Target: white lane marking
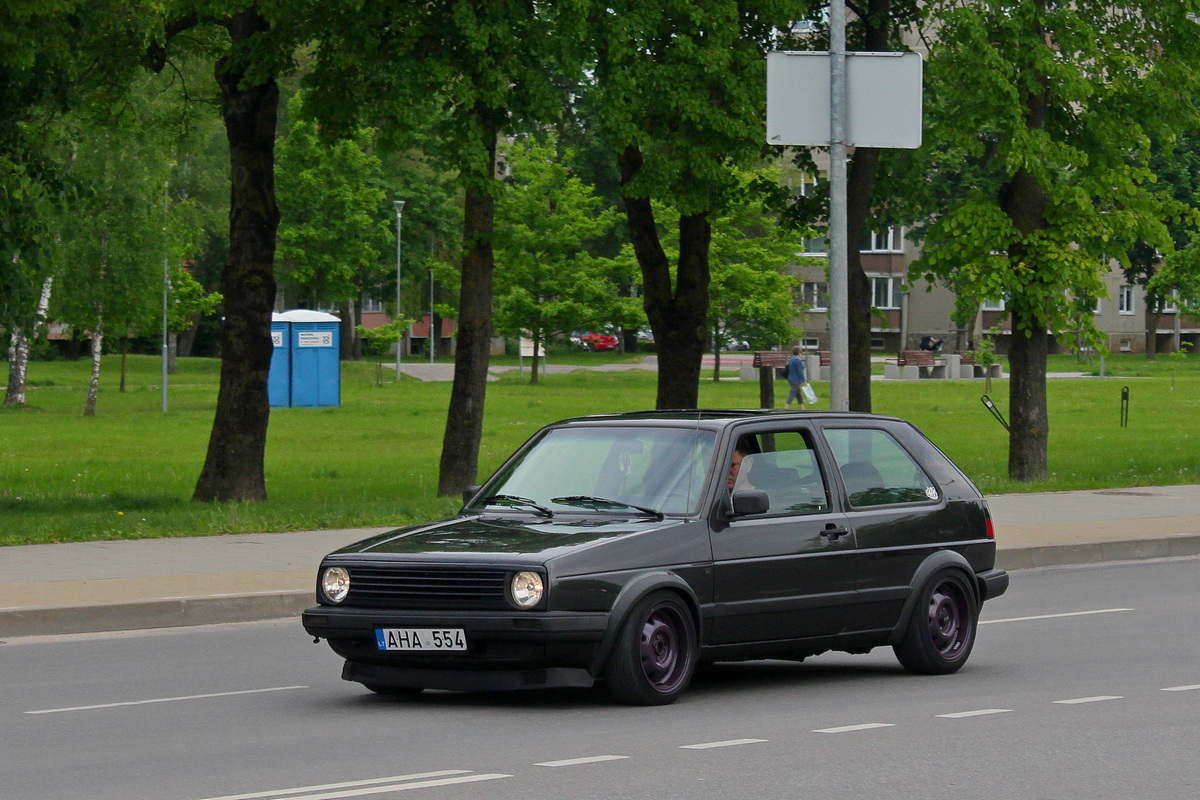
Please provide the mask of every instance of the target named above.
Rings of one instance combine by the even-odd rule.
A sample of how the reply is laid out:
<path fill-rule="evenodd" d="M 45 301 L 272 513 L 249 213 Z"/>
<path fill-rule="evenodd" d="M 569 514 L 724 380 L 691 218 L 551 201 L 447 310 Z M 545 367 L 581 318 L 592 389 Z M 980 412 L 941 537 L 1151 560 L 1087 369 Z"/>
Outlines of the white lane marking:
<path fill-rule="evenodd" d="M 1179 692 L 1196 690 L 1200 690 L 1200 683 L 1195 685 L 1188 685 L 1164 688 L 1162 691 L 1173 692 Z"/>
<path fill-rule="evenodd" d="M 537 763 L 536 766 L 555 767 L 570 766 L 610 761 L 628 759 L 630 756 L 614 755 L 602 755 L 596 756 L 567 759 Z"/>
<path fill-rule="evenodd" d="M 403 791 L 408 790 L 469 783 L 513 777 L 512 775 L 495 773 L 496 774 L 471 774 L 463 776 L 387 785 L 314 794 L 293 796 L 290 800 L 337 800 L 344 798 Z"/>
<path fill-rule="evenodd" d="M 419 780 L 469 774 L 470 770 L 444 770 L 440 771 L 402 775 L 318 785 L 313 785 L 280 790 L 264 791 L 209 798 L 204 800 L 253 800 L 266 797 L 276 797 L 364 786 L 391 782 Z"/>
<path fill-rule="evenodd" d="M 181 701 L 236 696 L 303 689 L 309 686 L 297 685 L 246 690 L 203 694 L 109 703 L 83 706 L 55 708 L 22 712 L 31 715 L 36 715 L 102 709 Z"/>
<path fill-rule="evenodd" d="M 1115 700 L 1124 698 L 1120 696 L 1094 696 L 1054 701 L 1053 702 L 1057 704 L 1081 704 L 1106 701 Z"/>
<path fill-rule="evenodd" d="M 1041 620 L 1081 616 L 1135 611 L 1131 608 L 1111 608 L 1107 609 L 1051 614 L 979 621 L 979 624 L 993 624 L 1013 622 Z"/>
<path fill-rule="evenodd" d="M 680 746 L 681 749 L 689 749 L 700 750 L 736 746 L 757 743 L 761 743 L 769 741 L 764 739 L 748 738 L 744 739 L 740 739 L 700 743 Z"/>
<path fill-rule="evenodd" d="M 863 724 L 813 730 L 816 733 L 829 733 L 833 734 L 859 731 L 880 728 L 893 727 L 893 724 L 879 723 L 869 723 Z"/>
<path fill-rule="evenodd" d="M 1011 709 L 1005 709 L 992 708 L 988 709 L 984 709 L 935 715 L 940 718 L 957 719 L 996 714 L 1007 713 L 1011 712 Z"/>

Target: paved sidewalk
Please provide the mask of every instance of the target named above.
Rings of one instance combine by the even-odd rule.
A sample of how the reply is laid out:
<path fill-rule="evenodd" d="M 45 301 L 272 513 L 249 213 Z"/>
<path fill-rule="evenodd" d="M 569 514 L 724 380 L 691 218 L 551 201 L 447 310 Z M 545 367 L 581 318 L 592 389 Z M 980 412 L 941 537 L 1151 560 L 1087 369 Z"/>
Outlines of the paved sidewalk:
<path fill-rule="evenodd" d="M 321 557 L 331 550 L 386 529 L 353 529 L 26 546 L 0 548 L 0 637 L 139 629 L 291 617 L 314 603 L 316 568 Z M 1200 555 L 1200 485 L 989 496 L 999 547 L 998 566 L 1012 570 L 1042 566 L 1080 564 L 1117 560 Z"/>

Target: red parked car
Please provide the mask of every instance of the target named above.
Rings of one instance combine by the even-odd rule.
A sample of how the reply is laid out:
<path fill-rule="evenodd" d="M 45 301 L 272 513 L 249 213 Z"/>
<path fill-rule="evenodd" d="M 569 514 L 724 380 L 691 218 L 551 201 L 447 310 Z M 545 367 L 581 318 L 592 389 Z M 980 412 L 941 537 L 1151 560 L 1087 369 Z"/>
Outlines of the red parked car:
<path fill-rule="evenodd" d="M 617 336 L 613 335 L 590 332 L 576 332 L 571 336 L 572 340 L 580 344 L 586 349 L 593 351 L 606 351 L 617 350 L 618 346 Z"/>

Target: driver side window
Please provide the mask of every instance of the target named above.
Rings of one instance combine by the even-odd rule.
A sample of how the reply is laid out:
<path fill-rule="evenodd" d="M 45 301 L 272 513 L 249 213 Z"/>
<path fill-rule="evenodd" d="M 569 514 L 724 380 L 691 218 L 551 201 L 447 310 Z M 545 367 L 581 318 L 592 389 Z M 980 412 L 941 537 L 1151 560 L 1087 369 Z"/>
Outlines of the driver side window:
<path fill-rule="evenodd" d="M 732 490 L 755 489 L 767 493 L 770 504 L 768 514 L 804 514 L 821 512 L 829 510 L 828 493 L 808 431 L 784 431 L 742 436 L 739 446 L 744 454 Z"/>

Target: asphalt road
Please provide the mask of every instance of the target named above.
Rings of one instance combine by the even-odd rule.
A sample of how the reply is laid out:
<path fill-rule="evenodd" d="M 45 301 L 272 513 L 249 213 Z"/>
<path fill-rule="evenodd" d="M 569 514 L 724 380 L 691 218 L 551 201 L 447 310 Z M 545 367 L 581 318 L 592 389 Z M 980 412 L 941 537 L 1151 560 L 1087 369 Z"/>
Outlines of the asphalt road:
<path fill-rule="evenodd" d="M 673 707 L 615 707 L 600 690 L 501 695 L 429 693 L 408 701 L 378 698 L 338 678 L 340 662 L 324 645 L 314 646 L 295 621 L 15 640 L 0 645 L 0 795 L 9 800 L 209 800 L 375 798 L 789 798 L 820 799 L 985 797 L 994 800 L 1133 798 L 1196 800 L 1200 787 L 1200 558 L 1018 571 L 1008 594 L 986 606 L 976 648 L 965 670 L 951 677 L 911 677 L 885 648 L 864 656 L 829 654 L 799 664 L 770 662 L 712 667 Z"/>

